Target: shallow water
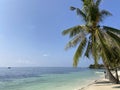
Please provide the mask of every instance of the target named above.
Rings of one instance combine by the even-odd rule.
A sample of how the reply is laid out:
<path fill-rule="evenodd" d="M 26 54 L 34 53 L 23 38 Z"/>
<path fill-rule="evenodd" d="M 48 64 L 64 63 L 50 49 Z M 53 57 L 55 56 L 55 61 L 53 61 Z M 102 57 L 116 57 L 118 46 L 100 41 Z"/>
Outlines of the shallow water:
<path fill-rule="evenodd" d="M 9 69 L 5 68 L 0 68 L 0 90 L 75 90 L 77 88 L 82 87 L 91 82 L 91 80 L 94 80 L 99 78 L 102 74 L 103 73 L 95 73 L 98 72 L 102 72 L 99 70 L 94 70 L 86 68 L 76 68 L 78 69 L 72 68 L 13 68 Z"/>

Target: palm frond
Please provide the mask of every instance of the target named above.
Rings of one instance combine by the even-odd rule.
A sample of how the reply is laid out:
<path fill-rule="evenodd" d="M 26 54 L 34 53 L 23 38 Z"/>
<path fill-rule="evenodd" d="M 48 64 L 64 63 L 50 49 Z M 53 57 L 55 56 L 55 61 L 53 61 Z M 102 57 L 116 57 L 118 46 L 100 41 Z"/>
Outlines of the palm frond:
<path fill-rule="evenodd" d="M 80 26 L 75 26 L 73 27 L 63 31 L 62 34 L 63 35 L 71 34 L 75 35 L 79 33 L 80 32 L 80 28 L 79 30 Z"/>
<path fill-rule="evenodd" d="M 63 35 L 67 35 L 68 33 L 70 38 L 76 35 L 81 32 L 84 32 L 83 27 L 85 26 L 75 26 L 73 27 L 63 31 L 62 34 Z"/>
<path fill-rule="evenodd" d="M 106 33 L 109 35 L 112 40 L 112 43 L 114 43 L 113 47 L 116 48 L 119 55 L 120 57 L 120 37 L 119 37 L 113 33 L 112 33 L 108 31 Z"/>
<path fill-rule="evenodd" d="M 89 56 L 91 49 L 91 42 L 88 42 L 88 44 L 85 52 L 85 56 L 89 58 Z"/>
<path fill-rule="evenodd" d="M 102 49 L 101 47 L 102 51 L 101 49 L 102 58 L 104 58 L 104 60 L 107 64 L 108 62 L 108 65 L 112 65 L 109 63 L 111 62 L 111 58 L 115 57 L 115 56 L 111 48 L 111 46 L 110 48 L 106 42 L 105 38 L 103 36 L 101 31 L 99 31 L 99 34 L 98 34 L 100 42 Z"/>
<path fill-rule="evenodd" d="M 108 47 L 110 52 L 113 53 L 113 50 L 111 49 L 116 48 L 119 50 L 120 50 L 120 43 L 117 39 L 119 38 L 115 38 L 118 36 L 113 33 L 109 31 L 105 31 L 107 32 L 103 31 L 104 33 L 103 32 L 104 36 L 103 39 L 104 39 L 106 46 L 107 47 Z M 113 54 L 113 56 L 114 56 L 114 55 Z"/>
<path fill-rule="evenodd" d="M 71 6 L 70 9 L 72 11 L 76 10 L 77 15 L 81 16 L 81 17 L 85 22 L 86 20 L 86 16 L 84 12 L 78 8 Z"/>
<path fill-rule="evenodd" d="M 108 57 L 109 53 L 108 54 L 109 50 L 108 52 L 107 49 L 103 41 L 102 40 L 100 34 L 99 37 L 101 43 L 100 43 L 102 47 L 101 49 L 101 53 L 103 60 L 106 64 L 109 64 L 109 59 L 111 58 Z"/>
<path fill-rule="evenodd" d="M 73 39 L 68 42 L 65 48 L 67 50 L 72 47 L 74 47 L 80 42 L 83 37 L 84 39 L 84 35 L 81 33 L 80 33 L 73 38 Z"/>
<path fill-rule="evenodd" d="M 94 3 L 94 1 L 92 0 L 82 0 L 84 4 L 84 7 L 86 5 L 87 6 Z"/>
<path fill-rule="evenodd" d="M 103 26 L 103 29 L 107 31 L 110 31 L 117 34 L 120 34 L 120 30 L 119 29 L 111 28 L 113 27 Z"/>
<path fill-rule="evenodd" d="M 76 51 L 74 55 L 73 61 L 73 65 L 75 68 L 78 64 L 79 59 L 82 55 L 82 54 L 87 42 L 86 38 L 84 38 L 81 42 Z"/>
<path fill-rule="evenodd" d="M 102 2 L 100 1 L 102 0 L 97 0 L 96 3 L 97 8 L 100 4 Z"/>
<path fill-rule="evenodd" d="M 112 15 L 109 11 L 105 10 L 101 10 L 101 12 L 100 12 L 102 16 L 111 16 Z"/>
<path fill-rule="evenodd" d="M 118 43 L 118 44 L 120 48 L 120 37 L 119 37 L 113 33 L 109 31 L 105 32 L 108 34 Z"/>
<path fill-rule="evenodd" d="M 112 16 L 112 14 L 106 10 L 101 10 L 100 14 L 99 12 L 100 17 L 100 21 L 101 21 L 105 20 L 103 19 L 109 16 Z"/>
<path fill-rule="evenodd" d="M 84 12 L 78 8 L 76 9 L 77 15 L 78 15 L 82 17 L 85 22 L 86 20 L 86 16 Z"/>
<path fill-rule="evenodd" d="M 76 10 L 76 8 L 72 6 L 71 5 L 70 10 L 72 10 L 72 11 Z"/>
<path fill-rule="evenodd" d="M 87 23 L 88 21 L 90 25 L 91 23 L 93 27 L 94 24 L 94 26 L 98 24 L 99 22 L 99 15 L 100 17 L 99 12 L 99 8 L 97 6 L 93 4 L 94 5 L 88 5 L 90 6 L 86 8 L 86 14 L 87 12 L 86 18 L 87 16 Z"/>

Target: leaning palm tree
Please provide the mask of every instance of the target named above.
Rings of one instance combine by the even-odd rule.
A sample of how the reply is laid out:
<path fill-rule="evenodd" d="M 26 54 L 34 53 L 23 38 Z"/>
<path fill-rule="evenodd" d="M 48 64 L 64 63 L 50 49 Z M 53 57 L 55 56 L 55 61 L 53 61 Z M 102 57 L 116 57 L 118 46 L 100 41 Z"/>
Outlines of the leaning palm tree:
<path fill-rule="evenodd" d="M 111 67 L 112 69 L 116 62 L 120 62 L 120 60 L 117 58 L 120 58 L 120 30 L 107 26 L 100 26 L 100 22 L 102 22 L 106 16 L 111 16 L 111 13 L 105 10 L 100 10 L 99 6 L 101 1 L 102 0 L 82 0 L 83 4 L 83 5 L 82 9 L 80 9 L 75 7 L 71 7 L 69 8 L 73 11 L 76 11 L 79 16 L 83 19 L 84 23 L 84 25 L 78 25 L 63 31 L 62 34 L 65 35 L 69 34 L 69 35 L 71 39 L 66 46 L 66 49 L 73 47 L 78 45 L 78 47 L 74 55 L 73 60 L 73 66 L 77 67 L 79 60 L 79 58 L 83 55 L 89 58 L 90 58 L 91 54 L 93 56 L 96 66 L 97 64 L 99 59 L 102 58 L 104 65 L 106 69 L 109 74 L 109 80 L 115 83 L 118 83 L 118 78 L 114 77 L 110 70 Z"/>

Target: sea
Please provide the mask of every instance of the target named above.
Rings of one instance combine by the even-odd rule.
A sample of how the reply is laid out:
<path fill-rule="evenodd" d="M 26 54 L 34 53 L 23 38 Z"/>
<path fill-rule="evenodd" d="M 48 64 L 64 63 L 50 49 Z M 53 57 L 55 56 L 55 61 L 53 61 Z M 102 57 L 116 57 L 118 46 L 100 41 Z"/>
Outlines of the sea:
<path fill-rule="evenodd" d="M 77 89 L 82 88 L 89 84 L 94 80 L 96 80 L 103 76 L 103 70 L 96 69 L 82 68 L 64 67 L 13 67 L 9 68 L 5 67 L 4 68 L 0 68 L 0 90 L 79 90 Z"/>

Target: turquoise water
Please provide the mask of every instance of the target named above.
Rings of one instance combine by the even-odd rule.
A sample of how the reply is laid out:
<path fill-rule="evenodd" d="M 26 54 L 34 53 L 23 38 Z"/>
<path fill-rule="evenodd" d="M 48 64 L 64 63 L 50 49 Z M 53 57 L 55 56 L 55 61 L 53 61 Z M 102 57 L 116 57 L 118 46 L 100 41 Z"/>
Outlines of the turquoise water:
<path fill-rule="evenodd" d="M 102 74 L 103 73 L 95 73 L 98 72 L 102 72 L 99 70 L 93 70 L 86 68 L 76 68 L 78 69 L 72 68 L 13 68 L 9 69 L 5 68 L 0 68 L 0 90 L 76 90 L 76 89 L 84 86 L 91 82 L 91 80 L 95 80 L 99 78 Z"/>

